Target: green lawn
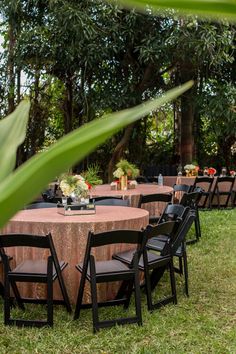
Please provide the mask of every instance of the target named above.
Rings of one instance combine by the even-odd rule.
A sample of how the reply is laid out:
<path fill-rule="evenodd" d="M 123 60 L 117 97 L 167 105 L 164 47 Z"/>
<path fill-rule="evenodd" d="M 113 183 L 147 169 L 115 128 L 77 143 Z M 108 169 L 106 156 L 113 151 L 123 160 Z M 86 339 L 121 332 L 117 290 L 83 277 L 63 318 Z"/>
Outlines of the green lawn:
<path fill-rule="evenodd" d="M 31 328 L 20 329 L 13 327 L 4 327 L 3 322 L 3 315 L 1 310 L 0 329 L 0 353 L 121 353 L 236 353 L 236 209 L 225 211 L 206 211 L 200 212 L 202 231 L 202 239 L 196 244 L 188 246 L 188 250 L 190 285 L 190 297 L 186 298 L 183 292 L 183 279 L 176 274 L 178 293 L 178 306 L 169 305 L 150 314 L 146 309 L 145 297 L 143 293 L 143 326 L 139 327 L 135 325 L 118 326 L 110 329 L 103 329 L 95 335 L 92 332 L 91 310 L 83 310 L 81 317 L 78 321 L 73 321 L 71 316 L 66 313 L 61 307 L 55 307 L 54 329 L 45 328 L 41 329 Z M 102 315 L 108 311 L 112 314 L 123 312 L 122 308 L 114 310 L 110 309 L 101 309 Z M 165 291 L 165 280 L 156 291 Z M 41 307 L 37 311 L 42 311 Z"/>

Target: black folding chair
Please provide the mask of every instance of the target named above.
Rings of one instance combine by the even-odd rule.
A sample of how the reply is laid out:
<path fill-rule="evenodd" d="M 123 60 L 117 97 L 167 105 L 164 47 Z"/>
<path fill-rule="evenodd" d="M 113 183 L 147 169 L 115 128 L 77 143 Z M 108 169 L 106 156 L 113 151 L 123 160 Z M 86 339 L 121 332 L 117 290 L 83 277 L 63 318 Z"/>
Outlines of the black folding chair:
<path fill-rule="evenodd" d="M 195 238 L 191 239 L 192 240 L 189 239 L 185 242 L 188 244 L 192 244 L 198 241 L 201 236 L 201 230 L 199 213 L 198 209 L 198 205 L 202 195 L 203 191 L 200 187 L 196 187 L 193 192 L 184 194 L 180 202 L 180 204 L 186 207 L 189 207 L 191 211 L 195 214 L 195 219 L 194 223 L 195 227 Z"/>
<path fill-rule="evenodd" d="M 230 176 L 226 176 L 222 177 L 218 176 L 220 177 L 217 177 L 215 186 L 212 195 L 212 203 L 215 196 L 217 200 L 217 205 L 218 209 L 223 208 L 225 208 L 229 206 L 229 202 L 231 201 L 231 207 L 233 207 L 233 188 L 235 180 L 235 177 Z M 223 201 L 222 203 L 222 198 L 220 197 L 224 197 L 225 197 L 224 203 Z"/>
<path fill-rule="evenodd" d="M 140 292 L 138 265 L 139 259 L 146 243 L 146 231 L 124 230 L 115 230 L 97 234 L 89 232 L 85 255 L 83 263 L 77 265 L 76 268 L 81 273 L 81 277 L 76 305 L 74 319 L 79 318 L 81 309 L 92 307 L 93 321 L 93 327 L 94 333 L 103 327 L 109 327 L 118 324 L 135 323 L 142 324 Z M 92 251 L 94 248 L 117 243 L 134 244 L 136 245 L 136 251 L 134 252 L 130 266 L 128 267 L 118 260 L 112 260 L 96 261 L 94 256 L 92 255 Z M 126 309 L 129 305 L 130 299 L 132 292 L 133 285 L 134 283 L 135 295 L 135 306 L 136 312 L 135 316 L 108 320 L 99 321 L 98 310 L 98 306 L 110 306 L 123 304 Z M 98 283 L 121 281 L 127 281 L 129 285 L 124 297 L 106 301 L 104 302 L 98 302 L 97 297 L 97 291 L 96 287 Z M 86 280 L 90 282 L 92 303 L 88 304 L 82 304 L 83 299 L 84 289 Z"/>
<path fill-rule="evenodd" d="M 172 198 L 172 194 L 170 193 L 162 194 L 157 193 L 157 194 L 140 195 L 140 197 L 138 207 L 141 208 L 142 208 L 143 205 L 151 203 L 163 203 L 165 207 L 167 203 L 171 202 Z M 160 215 L 151 215 L 149 218 L 149 223 L 152 224 L 153 224 L 157 223 L 160 217 Z"/>
<path fill-rule="evenodd" d="M 185 193 L 189 193 L 191 191 L 192 185 L 182 184 L 174 184 L 173 187 L 173 203 L 174 203 L 178 204 L 180 200 Z"/>
<path fill-rule="evenodd" d="M 102 197 L 101 199 L 93 201 L 95 205 L 99 205 L 116 206 L 129 206 L 129 199 L 116 198 L 110 197 L 112 198 L 108 198 Z"/>
<path fill-rule="evenodd" d="M 24 209 L 28 210 L 30 209 L 34 209 L 49 208 L 56 208 L 56 204 L 55 204 L 51 202 L 37 202 L 35 203 L 31 203 L 33 204 L 26 205 Z"/>
<path fill-rule="evenodd" d="M 162 243 L 165 245 L 160 255 L 156 254 L 152 252 L 147 252 L 147 249 L 145 248 L 143 253 L 143 257 L 141 257 L 138 265 L 140 271 L 144 272 L 145 276 L 145 288 L 146 292 L 148 309 L 151 311 L 156 308 L 163 306 L 171 302 L 175 304 L 177 303 L 176 289 L 174 271 L 173 263 L 173 259 L 171 251 L 171 244 L 173 235 L 177 226 L 177 221 L 172 221 L 153 226 L 149 225 L 146 230 L 147 230 L 147 237 L 150 238 L 157 235 L 165 236 L 168 238 L 166 243 Z M 154 303 L 152 297 L 152 292 L 167 268 L 170 270 L 170 275 L 171 295 L 160 300 Z M 133 250 L 119 253 L 113 255 L 113 258 L 122 262 L 128 265 L 132 264 Z M 120 295 L 124 290 L 126 284 L 122 283 L 120 290 Z"/>
<path fill-rule="evenodd" d="M 122 196 L 96 196 L 98 197 L 94 197 L 90 198 L 91 203 L 92 202 L 96 202 L 104 200 L 110 200 L 108 199 L 116 200 L 114 199 L 119 200 L 123 200 Z"/>
<path fill-rule="evenodd" d="M 198 204 L 198 208 L 207 208 L 211 209 L 212 207 L 212 203 L 211 205 L 212 199 L 212 191 L 214 179 L 213 177 L 203 176 L 197 176 L 195 179 L 193 186 L 193 190 L 197 187 L 201 187 L 202 189 L 201 197 L 199 202 Z"/>
<path fill-rule="evenodd" d="M 180 223 L 178 229 L 176 230 L 175 237 L 173 240 L 172 249 L 172 256 L 175 256 L 179 258 L 179 268 L 174 267 L 175 272 L 180 274 L 184 274 L 185 280 L 185 284 L 184 286 L 186 295 L 189 296 L 188 277 L 187 253 L 186 250 L 186 241 L 185 243 L 186 236 L 192 225 L 194 221 L 196 216 L 190 211 L 187 206 L 185 209 L 184 217 Z M 162 252 L 166 246 L 166 242 L 163 242 L 162 237 L 155 236 L 150 239 L 147 244 L 147 248 L 151 250 Z M 181 264 L 183 259 L 184 266 Z"/>
<path fill-rule="evenodd" d="M 0 253 L 3 261 L 4 269 L 4 322 L 6 325 L 31 326 L 41 327 L 46 325 L 53 326 L 53 303 L 61 304 L 65 306 L 68 312 L 71 312 L 71 308 L 67 292 L 61 272 L 68 265 L 63 261 L 59 262 L 57 256 L 50 232 L 47 236 L 40 236 L 25 234 L 8 234 L 0 235 Z M 16 301 L 21 304 L 28 303 L 34 303 L 38 304 L 47 303 L 47 320 L 35 320 L 13 319 L 10 314 L 11 308 L 10 286 L 14 287 L 16 282 L 22 282 L 43 283 L 47 284 L 47 299 L 29 298 L 22 298 L 18 291 Z M 49 254 L 47 260 L 40 259 L 38 260 L 25 260 L 12 269 L 9 264 L 9 258 L 6 253 L 5 249 L 10 247 L 28 247 L 39 248 L 47 250 Z M 53 300 L 53 281 L 58 279 L 63 299 L 64 300 Z"/>

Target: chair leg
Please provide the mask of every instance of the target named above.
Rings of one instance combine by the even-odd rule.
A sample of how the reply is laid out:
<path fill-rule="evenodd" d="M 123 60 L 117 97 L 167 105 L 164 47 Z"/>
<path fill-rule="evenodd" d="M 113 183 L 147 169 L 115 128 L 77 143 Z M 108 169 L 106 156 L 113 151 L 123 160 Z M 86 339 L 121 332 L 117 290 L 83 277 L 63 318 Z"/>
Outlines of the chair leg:
<path fill-rule="evenodd" d="M 198 239 L 201 238 L 201 233 L 200 218 L 198 209 L 196 209 L 196 221 L 198 228 Z"/>
<path fill-rule="evenodd" d="M 23 310 L 25 310 L 25 307 L 20 295 L 18 288 L 15 282 L 13 281 L 11 281 L 11 286 L 13 290 L 14 295 L 18 306 Z"/>
<path fill-rule="evenodd" d="M 185 285 L 185 293 L 188 298 L 189 296 L 188 281 L 188 271 L 187 258 L 187 254 L 185 250 L 183 254 L 184 269 Z"/>
<path fill-rule="evenodd" d="M 134 260 L 135 277 L 134 281 L 135 295 L 135 301 L 136 315 L 138 320 L 138 324 L 139 326 L 142 325 L 142 319 L 141 306 L 141 302 L 140 285 L 139 276 L 138 265 L 138 261 L 137 256 Z"/>
<path fill-rule="evenodd" d="M 53 262 L 51 257 L 49 257 L 48 264 L 48 268 L 47 287 L 47 321 L 49 326 L 52 327 L 53 325 L 53 282 L 52 278 L 53 270 Z"/>
<path fill-rule="evenodd" d="M 4 287 L 1 281 L 0 283 L 0 295 L 4 300 L 4 294 L 5 292 Z"/>
<path fill-rule="evenodd" d="M 79 288 L 76 304 L 74 316 L 74 320 L 78 319 L 80 315 L 80 313 L 83 297 L 84 290 L 86 279 L 85 272 L 84 269 L 81 275 L 81 278 Z"/>
<path fill-rule="evenodd" d="M 8 275 L 5 275 L 4 288 L 5 288 L 4 295 L 4 323 L 5 325 L 9 325 L 10 323 L 10 284 L 9 280 Z"/>
<path fill-rule="evenodd" d="M 127 283 L 126 292 L 126 299 L 124 303 L 124 307 L 126 310 L 129 306 L 132 294 L 133 289 L 135 285 L 133 280 L 131 280 Z"/>
<path fill-rule="evenodd" d="M 178 271 L 182 276 L 183 272 L 183 266 L 182 257 L 178 257 L 179 259 L 179 271 Z"/>
<path fill-rule="evenodd" d="M 172 259 L 169 266 L 170 272 L 171 291 L 172 292 L 173 300 L 173 304 L 177 304 L 177 294 L 176 287 L 175 274 L 174 270 L 173 259 Z"/>
<path fill-rule="evenodd" d="M 147 302 L 147 306 L 149 311 L 152 311 L 153 309 L 151 293 L 151 283 L 149 270 L 145 268 L 144 273 L 145 271 L 145 286 Z"/>
<path fill-rule="evenodd" d="M 61 291 L 65 304 L 65 306 L 68 312 L 70 313 L 72 312 L 72 308 L 71 307 L 70 302 L 66 288 L 63 277 L 61 271 L 58 271 L 57 277 L 58 275 L 58 280 Z"/>
<path fill-rule="evenodd" d="M 159 267 L 155 269 L 154 268 L 151 274 L 150 281 L 151 290 L 153 291 L 157 285 L 159 281 L 162 277 L 166 269 L 166 266 L 161 266 L 163 267 Z"/>
<path fill-rule="evenodd" d="M 95 271 L 96 273 L 94 260 L 91 256 L 90 261 L 90 268 L 91 282 L 90 280 L 91 290 L 92 307 L 93 325 L 93 330 L 95 334 L 99 329 L 98 307 L 97 295 L 96 278 Z"/>

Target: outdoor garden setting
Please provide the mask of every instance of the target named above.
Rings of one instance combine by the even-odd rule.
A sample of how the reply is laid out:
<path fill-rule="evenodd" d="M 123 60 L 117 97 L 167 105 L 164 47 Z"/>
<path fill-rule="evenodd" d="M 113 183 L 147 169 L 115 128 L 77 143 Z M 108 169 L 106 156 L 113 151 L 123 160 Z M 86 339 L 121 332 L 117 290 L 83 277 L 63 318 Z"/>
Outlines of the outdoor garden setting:
<path fill-rule="evenodd" d="M 186 297 L 183 292 L 183 278 L 176 275 L 178 296 L 178 305 L 169 305 L 151 313 L 147 310 L 144 292 L 142 296 L 143 326 L 132 325 L 120 326 L 102 330 L 95 335 L 92 332 L 92 316 L 90 310 L 84 310 L 79 321 L 73 321 L 72 316 L 59 307 L 55 308 L 55 325 L 53 329 L 21 328 L 3 326 L 3 311 L 1 317 L 1 332 L 0 347 L 2 353 L 99 353 L 230 353 L 234 353 L 236 344 L 235 325 L 236 321 L 235 314 L 236 271 L 235 252 L 236 218 L 236 209 L 227 211 L 202 211 L 200 216 L 202 223 L 202 241 L 188 247 L 190 282 L 190 297 Z M 119 308 L 114 310 L 109 308 L 111 316 L 120 314 L 123 310 Z M 160 285 L 156 290 L 156 294 L 164 290 L 165 280 Z M 32 311 L 34 315 L 44 310 L 33 307 Z"/>
<path fill-rule="evenodd" d="M 236 265 L 235 258 L 236 214 L 236 166 L 235 35 L 236 4 L 234 0 L 153 1 L 135 0 L 49 0 L 2 0 L 0 10 L 0 213 L 0 353 L 236 353 L 235 322 Z"/>

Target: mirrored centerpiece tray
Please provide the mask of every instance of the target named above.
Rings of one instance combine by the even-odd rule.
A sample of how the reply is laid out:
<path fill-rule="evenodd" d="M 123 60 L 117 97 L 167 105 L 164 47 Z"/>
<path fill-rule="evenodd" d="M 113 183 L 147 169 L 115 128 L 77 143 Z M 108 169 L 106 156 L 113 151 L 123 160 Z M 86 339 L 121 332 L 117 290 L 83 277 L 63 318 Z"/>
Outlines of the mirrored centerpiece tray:
<path fill-rule="evenodd" d="M 57 206 L 57 212 L 65 216 L 80 215 L 86 215 L 95 214 L 96 212 L 96 208 L 94 203 L 78 203 L 64 204 L 58 203 Z"/>

